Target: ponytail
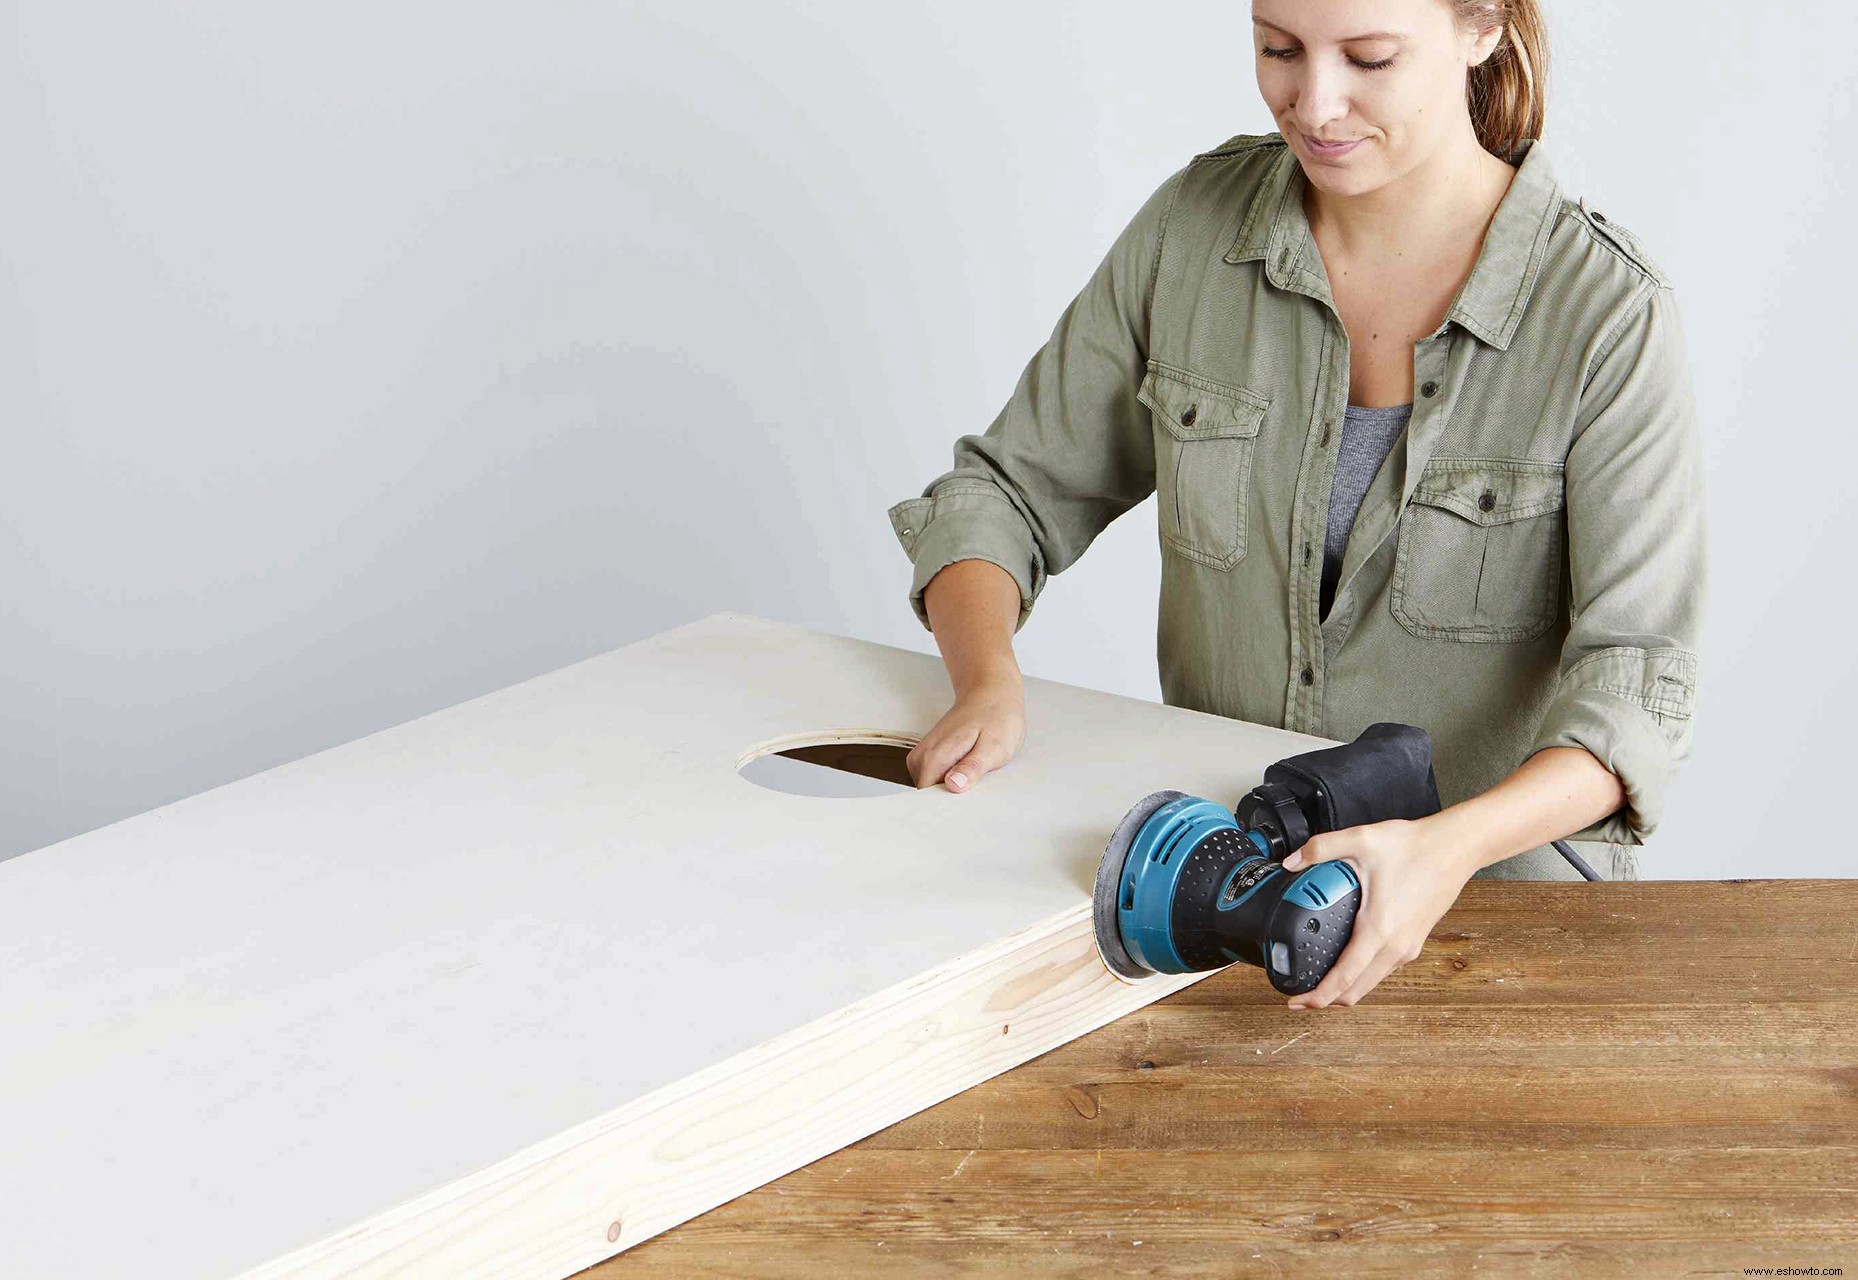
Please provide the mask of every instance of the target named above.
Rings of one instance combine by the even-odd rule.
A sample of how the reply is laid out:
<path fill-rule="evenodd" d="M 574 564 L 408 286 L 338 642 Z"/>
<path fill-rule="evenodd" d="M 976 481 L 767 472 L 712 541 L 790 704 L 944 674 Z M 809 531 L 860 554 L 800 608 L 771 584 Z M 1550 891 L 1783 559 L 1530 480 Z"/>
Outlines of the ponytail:
<path fill-rule="evenodd" d="M 1540 139 L 1544 125 L 1548 51 L 1546 31 L 1538 0 L 1453 0 L 1453 7 L 1460 21 L 1475 27 L 1481 33 L 1500 23 L 1506 28 L 1498 44 L 1482 63 L 1470 68 L 1467 78 L 1467 103 L 1476 135 L 1483 148 L 1508 162 L 1523 139 Z"/>

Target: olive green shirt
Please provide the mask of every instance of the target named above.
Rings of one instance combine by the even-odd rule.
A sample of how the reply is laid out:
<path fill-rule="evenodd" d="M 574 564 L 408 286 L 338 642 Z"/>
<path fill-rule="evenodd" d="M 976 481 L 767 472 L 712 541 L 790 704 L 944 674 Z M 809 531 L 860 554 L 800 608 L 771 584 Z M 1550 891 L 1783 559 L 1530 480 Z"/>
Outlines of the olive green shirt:
<path fill-rule="evenodd" d="M 1582 746 L 1622 780 L 1626 804 L 1569 841 L 1607 879 L 1637 879 L 1637 851 L 1658 824 L 1672 776 L 1689 755 L 1706 582 L 1703 472 L 1685 340 L 1671 281 L 1620 226 L 1562 192 L 1539 140 L 1526 140 L 1509 159 L 1518 169 L 1443 323 L 1413 345 L 1414 407 L 1406 429 L 1369 487 L 1350 533 L 1330 614 L 1319 616 L 1324 534 L 1349 379 L 1349 342 L 1303 207 L 1306 177 L 1280 134 L 1237 136 L 1176 170 L 1137 212 L 1028 366 L 987 432 L 958 439 L 952 469 L 888 513 L 914 568 L 909 600 L 926 628 L 922 589 L 944 565 L 973 557 L 1001 565 L 1020 584 L 1022 628 L 1048 576 L 1072 565 L 1107 524 L 1154 493 L 1162 555 L 1157 654 L 1165 703 L 1345 741 L 1382 719 L 1428 730 L 1442 801 L 1448 806 L 1487 790 L 1544 747 Z M 1480 877 L 1578 879 L 1550 844 L 1482 868 Z"/>

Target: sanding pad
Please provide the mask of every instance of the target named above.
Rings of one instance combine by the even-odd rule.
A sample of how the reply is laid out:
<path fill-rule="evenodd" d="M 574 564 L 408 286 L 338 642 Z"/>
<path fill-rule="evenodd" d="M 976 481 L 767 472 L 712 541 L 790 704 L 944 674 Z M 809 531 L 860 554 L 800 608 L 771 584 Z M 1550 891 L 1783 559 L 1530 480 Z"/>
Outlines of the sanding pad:
<path fill-rule="evenodd" d="M 1120 979 L 1133 981 L 1152 976 L 1154 972 L 1135 961 L 1123 947 L 1118 919 L 1118 900 L 1126 858 L 1135 838 L 1150 817 L 1168 803 L 1186 796 L 1176 789 L 1152 792 L 1128 811 L 1110 838 L 1097 872 L 1093 901 L 1093 922 L 1098 951 L 1107 968 Z"/>

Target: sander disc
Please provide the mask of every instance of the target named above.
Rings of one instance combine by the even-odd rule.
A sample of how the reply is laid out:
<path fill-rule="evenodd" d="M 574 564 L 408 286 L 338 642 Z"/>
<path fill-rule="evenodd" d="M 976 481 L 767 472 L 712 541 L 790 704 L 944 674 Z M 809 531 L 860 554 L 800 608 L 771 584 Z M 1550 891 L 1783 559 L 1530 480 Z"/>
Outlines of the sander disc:
<path fill-rule="evenodd" d="M 1185 793 L 1175 790 L 1161 790 L 1150 794 L 1128 811 L 1110 838 L 1097 872 L 1093 900 L 1093 922 L 1098 951 L 1107 968 L 1119 978 L 1132 981 L 1151 976 L 1154 972 L 1134 960 L 1123 946 L 1118 918 L 1118 900 L 1126 859 L 1137 834 L 1152 815 L 1168 803 L 1185 797 Z"/>

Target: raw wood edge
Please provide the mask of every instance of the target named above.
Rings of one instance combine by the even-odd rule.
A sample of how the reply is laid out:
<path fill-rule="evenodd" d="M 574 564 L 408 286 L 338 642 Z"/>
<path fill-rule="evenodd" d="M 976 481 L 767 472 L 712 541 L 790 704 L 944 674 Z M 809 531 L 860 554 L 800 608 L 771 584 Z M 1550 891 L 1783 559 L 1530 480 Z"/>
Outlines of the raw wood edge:
<path fill-rule="evenodd" d="M 725 1060 L 302 1249 L 243 1273 L 238 1280 L 374 1280 L 435 1275 L 523 1280 L 560 1280 L 1210 975 L 1211 971 L 1127 982 L 1104 967 L 1093 936 L 1090 903 L 1083 903 Z"/>

